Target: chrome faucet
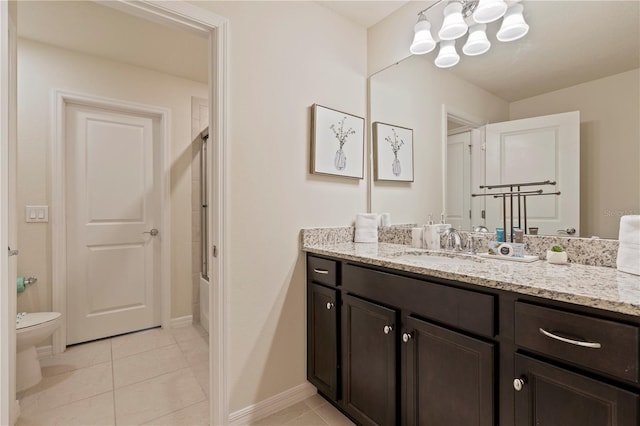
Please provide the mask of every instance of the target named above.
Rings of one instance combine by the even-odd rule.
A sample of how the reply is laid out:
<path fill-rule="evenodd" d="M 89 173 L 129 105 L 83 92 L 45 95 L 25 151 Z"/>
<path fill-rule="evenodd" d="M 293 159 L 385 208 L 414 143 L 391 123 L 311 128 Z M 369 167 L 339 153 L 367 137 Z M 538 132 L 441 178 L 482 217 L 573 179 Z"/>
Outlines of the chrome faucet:
<path fill-rule="evenodd" d="M 448 250 L 462 251 L 462 240 L 458 231 L 454 228 L 447 228 L 442 235 L 444 242 L 444 247 L 442 247 L 442 239 L 441 242 L 441 248 Z"/>

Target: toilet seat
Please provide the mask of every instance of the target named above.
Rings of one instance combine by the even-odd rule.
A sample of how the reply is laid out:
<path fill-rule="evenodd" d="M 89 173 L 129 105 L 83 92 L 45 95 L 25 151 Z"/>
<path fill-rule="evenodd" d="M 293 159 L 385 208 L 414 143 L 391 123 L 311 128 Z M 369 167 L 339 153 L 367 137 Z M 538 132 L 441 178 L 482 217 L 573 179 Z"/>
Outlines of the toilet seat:
<path fill-rule="evenodd" d="M 62 313 L 56 312 L 37 312 L 35 313 L 28 313 L 22 317 L 16 325 L 16 330 L 19 330 L 36 326 L 44 324 L 48 322 L 53 321 L 60 317 Z"/>

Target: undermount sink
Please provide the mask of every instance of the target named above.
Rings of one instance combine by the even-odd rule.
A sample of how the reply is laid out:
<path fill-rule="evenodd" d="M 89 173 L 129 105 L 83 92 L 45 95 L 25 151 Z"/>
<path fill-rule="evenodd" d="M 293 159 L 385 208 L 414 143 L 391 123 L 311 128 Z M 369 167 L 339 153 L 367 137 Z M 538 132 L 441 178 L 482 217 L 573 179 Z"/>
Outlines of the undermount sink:
<path fill-rule="evenodd" d="M 411 251 L 402 253 L 394 257 L 394 259 L 411 263 L 417 265 L 431 266 L 432 265 L 449 265 L 453 266 L 472 265 L 485 262 L 481 259 L 475 256 L 459 253 L 453 253 L 441 252 L 443 253 L 420 251 Z"/>

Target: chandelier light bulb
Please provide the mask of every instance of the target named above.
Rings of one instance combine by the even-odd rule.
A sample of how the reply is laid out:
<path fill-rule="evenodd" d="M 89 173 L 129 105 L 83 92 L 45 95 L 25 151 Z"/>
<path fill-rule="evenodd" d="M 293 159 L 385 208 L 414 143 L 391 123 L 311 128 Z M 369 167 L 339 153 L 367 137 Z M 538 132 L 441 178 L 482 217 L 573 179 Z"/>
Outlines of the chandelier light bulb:
<path fill-rule="evenodd" d="M 480 23 L 489 23 L 497 20 L 505 15 L 508 6 L 504 0 L 480 0 L 476 9 L 473 13 L 473 18 L 475 22 Z"/>
<path fill-rule="evenodd" d="M 435 65 L 440 68 L 449 68 L 454 66 L 460 61 L 460 57 L 456 51 L 455 46 L 455 40 L 444 40 L 440 42 L 440 49 L 437 57 L 435 60 Z"/>
<path fill-rule="evenodd" d="M 477 24 L 470 27 L 469 31 L 469 35 L 465 44 L 462 49 L 463 53 L 468 56 L 475 56 L 483 54 L 487 52 L 490 48 L 491 44 L 487 37 L 486 32 L 486 24 Z"/>
<path fill-rule="evenodd" d="M 435 48 L 436 44 L 431 33 L 431 25 L 430 23 L 422 13 L 414 27 L 414 38 L 410 48 L 410 53 L 417 55 L 425 54 L 431 52 Z"/>
<path fill-rule="evenodd" d="M 523 37 L 529 32 L 529 26 L 525 21 L 523 15 L 523 5 L 518 3 L 517 3 L 509 7 L 505 15 L 501 26 L 496 35 L 496 37 L 499 41 L 504 42 L 514 41 Z"/>
<path fill-rule="evenodd" d="M 441 28 L 438 34 L 441 40 L 454 40 L 463 36 L 467 31 L 468 27 L 462 15 L 463 4 L 458 2 L 454 2 L 448 4 L 444 9 L 444 20 Z"/>

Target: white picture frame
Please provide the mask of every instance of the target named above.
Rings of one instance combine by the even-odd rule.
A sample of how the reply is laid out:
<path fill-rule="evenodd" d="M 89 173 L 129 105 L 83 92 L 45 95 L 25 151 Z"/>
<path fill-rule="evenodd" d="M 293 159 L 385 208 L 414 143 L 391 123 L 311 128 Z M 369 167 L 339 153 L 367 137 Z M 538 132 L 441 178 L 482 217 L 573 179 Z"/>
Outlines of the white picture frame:
<path fill-rule="evenodd" d="M 312 107 L 311 156 L 311 173 L 327 175 L 333 175 L 360 179 L 364 178 L 364 118 L 315 104 Z"/>
<path fill-rule="evenodd" d="M 374 153 L 374 179 L 378 181 L 391 181 L 414 182 L 413 161 L 413 131 L 412 129 L 380 122 L 373 122 L 373 129 Z"/>

